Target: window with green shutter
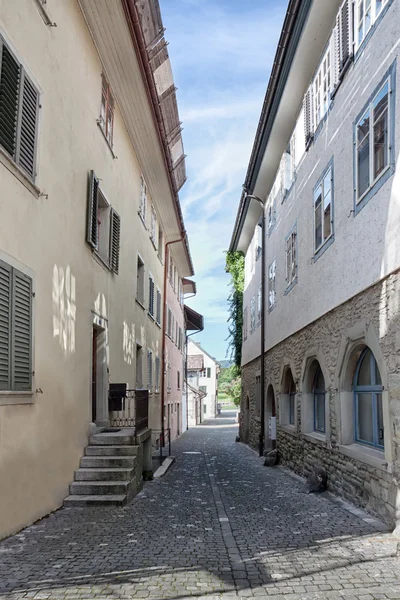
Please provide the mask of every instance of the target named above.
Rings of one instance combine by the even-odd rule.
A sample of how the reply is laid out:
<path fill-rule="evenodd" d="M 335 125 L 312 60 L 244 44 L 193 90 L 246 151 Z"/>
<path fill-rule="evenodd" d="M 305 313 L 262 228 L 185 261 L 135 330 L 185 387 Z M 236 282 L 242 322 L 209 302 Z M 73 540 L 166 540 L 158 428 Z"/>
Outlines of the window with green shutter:
<path fill-rule="evenodd" d="M 0 145 L 18 166 L 22 168 L 33 181 L 36 175 L 36 154 L 39 99 L 39 93 L 22 66 L 10 50 L 0 36 Z"/>
<path fill-rule="evenodd" d="M 32 279 L 28 276 L 0 260 L 0 391 L 30 391 L 32 386 Z"/>
<path fill-rule="evenodd" d="M 99 180 L 92 170 L 89 176 L 87 216 L 87 231 L 86 240 L 96 253 L 112 272 L 119 274 L 120 237 L 121 227 L 121 220 L 119 214 L 109 204 L 104 194 L 100 188 Z"/>

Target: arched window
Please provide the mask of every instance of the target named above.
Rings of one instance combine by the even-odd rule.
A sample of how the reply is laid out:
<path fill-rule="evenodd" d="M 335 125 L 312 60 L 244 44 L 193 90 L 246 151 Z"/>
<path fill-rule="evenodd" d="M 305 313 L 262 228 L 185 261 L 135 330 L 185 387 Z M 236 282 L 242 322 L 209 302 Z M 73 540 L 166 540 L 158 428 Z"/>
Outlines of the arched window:
<path fill-rule="evenodd" d="M 285 371 L 283 379 L 282 388 L 280 399 L 280 423 L 283 425 L 289 425 L 294 426 L 296 422 L 296 385 L 293 378 L 291 369 L 288 367 Z"/>
<path fill-rule="evenodd" d="M 384 449 L 384 433 L 382 399 L 382 394 L 383 388 L 379 371 L 375 358 L 370 349 L 367 346 L 362 352 L 359 358 L 355 372 L 354 381 L 355 423 L 355 442 L 368 445 Z"/>
<path fill-rule="evenodd" d="M 286 384 L 287 387 L 286 392 L 288 396 L 289 420 L 290 425 L 295 425 L 295 402 L 296 388 L 291 371 L 289 370 L 287 377 Z"/>
<path fill-rule="evenodd" d="M 318 432 L 325 433 L 326 429 L 325 420 L 325 382 L 323 374 L 319 365 L 319 363 L 314 377 L 313 388 L 314 410 L 314 430 Z"/>

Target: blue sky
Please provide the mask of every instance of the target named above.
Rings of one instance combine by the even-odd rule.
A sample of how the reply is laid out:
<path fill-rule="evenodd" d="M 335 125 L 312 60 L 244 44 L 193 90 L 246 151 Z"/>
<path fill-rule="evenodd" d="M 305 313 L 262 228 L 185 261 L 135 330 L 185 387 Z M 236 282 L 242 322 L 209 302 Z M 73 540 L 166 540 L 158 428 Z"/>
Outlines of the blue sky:
<path fill-rule="evenodd" d="M 186 303 L 205 316 L 205 327 L 203 332 L 193 337 L 211 354 L 220 360 L 226 358 L 228 329 L 227 298 L 229 294 L 229 277 L 225 272 L 225 252 L 229 245 L 244 178 L 288 0 L 173 0 L 160 0 L 161 9 L 178 96 L 180 116 L 184 129 L 183 134 L 188 180 L 180 192 L 180 196 L 196 274 L 197 296 Z"/>

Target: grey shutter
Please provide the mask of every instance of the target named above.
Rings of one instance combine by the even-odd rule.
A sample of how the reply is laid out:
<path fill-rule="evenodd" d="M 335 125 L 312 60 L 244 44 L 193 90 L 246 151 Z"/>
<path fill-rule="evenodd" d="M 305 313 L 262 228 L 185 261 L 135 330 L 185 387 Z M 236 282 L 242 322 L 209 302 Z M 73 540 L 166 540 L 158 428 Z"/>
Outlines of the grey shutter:
<path fill-rule="evenodd" d="M 0 261 L 0 390 L 11 390 L 10 371 L 10 351 L 11 311 L 11 297 L 12 275 L 12 271 L 10 266 Z"/>
<path fill-rule="evenodd" d="M 3 44 L 1 49 L 1 38 L 0 41 L 1 56 L 0 85 L 0 144 L 14 159 L 16 151 L 17 120 L 20 79 L 20 67 L 7 47 Z"/>
<path fill-rule="evenodd" d="M 92 170 L 89 177 L 88 203 L 87 208 L 87 241 L 93 248 L 98 249 L 98 201 L 99 181 Z"/>
<path fill-rule="evenodd" d="M 349 4 L 349 0 L 345 0 L 340 10 L 340 73 L 349 58 L 350 58 L 351 52 L 351 13 L 350 15 L 351 8 Z"/>
<path fill-rule="evenodd" d="M 18 391 L 31 390 L 32 384 L 32 361 L 31 357 L 32 335 L 32 281 L 29 277 L 13 268 L 13 295 L 12 318 L 12 360 L 11 364 L 12 380 L 12 389 Z"/>
<path fill-rule="evenodd" d="M 111 207 L 110 218 L 110 254 L 109 252 L 110 260 L 110 268 L 114 273 L 118 274 L 119 270 L 120 241 L 120 217 L 116 211 Z"/>
<path fill-rule="evenodd" d="M 312 117 L 313 113 L 313 105 L 312 88 L 312 84 L 307 91 L 304 100 L 303 104 L 304 116 L 305 140 L 306 148 L 312 138 L 313 131 L 312 126 L 313 121 Z"/>
<path fill-rule="evenodd" d="M 156 319 L 158 324 L 162 323 L 161 322 L 161 293 L 158 289 L 157 291 L 157 308 Z"/>
<path fill-rule="evenodd" d="M 36 144 L 39 101 L 39 93 L 23 71 L 21 79 L 21 89 L 20 110 L 18 132 L 16 161 L 29 175 L 33 180 L 35 176 Z"/>

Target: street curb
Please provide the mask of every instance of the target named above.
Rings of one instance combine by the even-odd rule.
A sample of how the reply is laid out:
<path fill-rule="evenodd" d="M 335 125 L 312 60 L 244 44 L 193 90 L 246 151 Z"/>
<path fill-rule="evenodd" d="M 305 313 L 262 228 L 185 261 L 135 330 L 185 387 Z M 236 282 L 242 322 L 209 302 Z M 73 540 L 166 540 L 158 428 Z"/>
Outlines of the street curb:
<path fill-rule="evenodd" d="M 163 464 L 157 469 L 153 476 L 155 478 L 159 478 L 163 476 L 168 470 L 175 460 L 175 456 L 170 456 L 165 459 L 165 460 Z"/>

